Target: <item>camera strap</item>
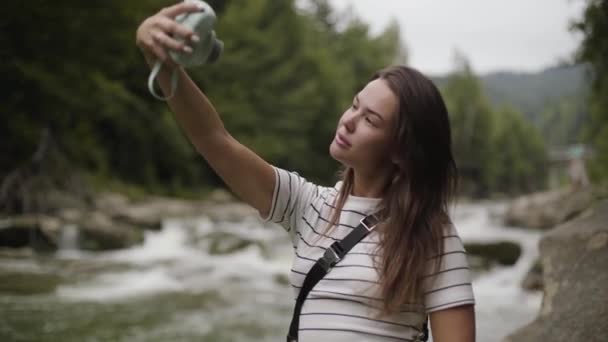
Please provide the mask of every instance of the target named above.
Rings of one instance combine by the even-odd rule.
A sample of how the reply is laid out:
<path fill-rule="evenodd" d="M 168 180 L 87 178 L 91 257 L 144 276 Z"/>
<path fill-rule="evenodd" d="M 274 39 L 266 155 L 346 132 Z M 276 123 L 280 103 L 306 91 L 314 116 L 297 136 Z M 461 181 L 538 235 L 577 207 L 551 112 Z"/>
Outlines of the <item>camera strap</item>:
<path fill-rule="evenodd" d="M 156 78 L 162 67 L 162 61 L 157 60 L 154 65 L 148 79 L 148 88 L 151 94 L 155 97 L 160 100 L 165 101 L 171 98 L 174 94 L 176 90 L 178 81 L 178 74 L 176 69 L 172 70 L 171 79 L 171 89 L 170 93 L 166 98 L 161 95 L 157 94 L 154 88 L 154 81 Z"/>
<path fill-rule="evenodd" d="M 353 247 L 373 230 L 379 221 L 379 218 L 376 212 L 361 219 L 359 225 L 342 240 L 334 242 L 330 247 L 326 249 L 323 256 L 318 259 L 306 276 L 297 298 L 286 341 L 289 342 L 298 342 L 298 337 L 299 323 L 301 310 L 304 302 L 309 293 L 314 287 Z M 424 324 L 422 332 L 417 337 L 416 341 L 427 341 L 428 335 L 427 319 Z"/>

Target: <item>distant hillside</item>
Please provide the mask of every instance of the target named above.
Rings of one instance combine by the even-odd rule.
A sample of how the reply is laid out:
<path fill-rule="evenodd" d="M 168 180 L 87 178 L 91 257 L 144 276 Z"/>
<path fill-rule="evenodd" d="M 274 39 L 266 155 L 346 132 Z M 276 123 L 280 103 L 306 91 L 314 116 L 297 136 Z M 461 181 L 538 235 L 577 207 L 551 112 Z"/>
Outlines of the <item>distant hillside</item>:
<path fill-rule="evenodd" d="M 582 65 L 552 67 L 536 73 L 503 71 L 490 73 L 479 76 L 486 95 L 495 108 L 507 105 L 523 113 L 525 117 L 539 129 L 549 145 L 557 145 L 574 143 L 580 140 L 580 132 L 587 115 L 587 107 L 586 103 L 589 84 L 586 73 L 587 67 Z M 442 87 L 447 80 L 447 76 L 433 77 L 438 86 Z"/>
<path fill-rule="evenodd" d="M 507 71 L 493 72 L 479 76 L 482 82 L 485 93 L 493 105 L 499 106 L 507 104 L 522 112 L 528 117 L 534 116 L 549 105 L 557 102 L 564 97 L 580 98 L 584 100 L 588 85 L 585 73 L 586 68 L 582 64 L 572 66 L 561 66 L 549 68 L 537 73 Z M 447 76 L 431 77 L 441 87 L 447 80 Z"/>
<path fill-rule="evenodd" d="M 566 97 L 584 100 L 588 87 L 585 72 L 585 66 L 581 65 L 550 68 L 537 73 L 496 72 L 480 76 L 484 86 L 484 90 L 492 103 L 496 105 L 510 104 L 521 111 L 528 117 L 535 116 L 549 105 L 558 101 L 562 98 Z"/>

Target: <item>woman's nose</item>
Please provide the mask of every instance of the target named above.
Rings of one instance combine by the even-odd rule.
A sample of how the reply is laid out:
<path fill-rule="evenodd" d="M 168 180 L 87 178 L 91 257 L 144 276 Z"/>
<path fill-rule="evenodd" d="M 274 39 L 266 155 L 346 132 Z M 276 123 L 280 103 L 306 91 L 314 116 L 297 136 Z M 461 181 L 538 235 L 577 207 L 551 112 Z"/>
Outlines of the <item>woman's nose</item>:
<path fill-rule="evenodd" d="M 351 132 L 355 130 L 356 124 L 358 117 L 357 112 L 355 111 L 350 112 L 352 113 L 347 114 L 347 115 L 344 119 L 344 125 L 347 130 Z"/>

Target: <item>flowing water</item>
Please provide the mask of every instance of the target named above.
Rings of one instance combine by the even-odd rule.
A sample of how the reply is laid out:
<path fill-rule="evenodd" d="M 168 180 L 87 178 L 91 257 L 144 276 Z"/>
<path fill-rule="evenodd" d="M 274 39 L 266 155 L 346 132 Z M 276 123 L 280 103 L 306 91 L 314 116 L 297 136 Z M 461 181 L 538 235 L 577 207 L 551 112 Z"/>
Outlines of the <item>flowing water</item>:
<path fill-rule="evenodd" d="M 143 245 L 118 251 L 98 253 L 85 252 L 77 249 L 75 228 L 66 229 L 61 250 L 53 255 L 29 257 L 0 258 L 0 341 L 282 341 L 290 320 L 293 301 L 287 277 L 293 251 L 285 232 L 278 226 L 261 224 L 257 217 L 249 217 L 240 222 L 213 222 L 205 218 L 185 220 L 167 220 L 160 232 L 147 232 Z M 465 242 L 510 240 L 522 245 L 522 256 L 513 267 L 497 267 L 475 275 L 473 287 L 476 298 L 477 341 L 500 341 L 509 333 L 533 319 L 540 308 L 541 292 L 524 292 L 520 286 L 521 280 L 537 256 L 538 232 L 501 226 L 492 216 L 505 209 L 502 204 L 460 204 L 452 213 L 456 226 Z M 221 254 L 209 252 L 217 249 L 234 252 Z"/>

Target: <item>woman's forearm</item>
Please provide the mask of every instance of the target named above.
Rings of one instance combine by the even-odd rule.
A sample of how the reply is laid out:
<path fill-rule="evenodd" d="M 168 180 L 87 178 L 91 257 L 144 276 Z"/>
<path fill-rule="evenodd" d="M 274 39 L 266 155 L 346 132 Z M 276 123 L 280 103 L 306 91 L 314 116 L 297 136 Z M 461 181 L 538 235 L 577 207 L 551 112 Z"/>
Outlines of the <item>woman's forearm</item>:
<path fill-rule="evenodd" d="M 197 86 L 181 66 L 176 66 L 178 77 L 178 83 L 173 96 L 167 102 L 175 116 L 179 124 L 195 147 L 200 151 L 205 146 L 205 141 L 217 135 L 226 133 L 224 125 L 213 105 L 201 90 Z M 156 78 L 156 82 L 166 96 L 171 93 L 171 75 L 172 71 L 164 64 Z M 150 67 L 154 66 L 155 60 L 151 56 L 144 54 L 146 60 Z"/>

